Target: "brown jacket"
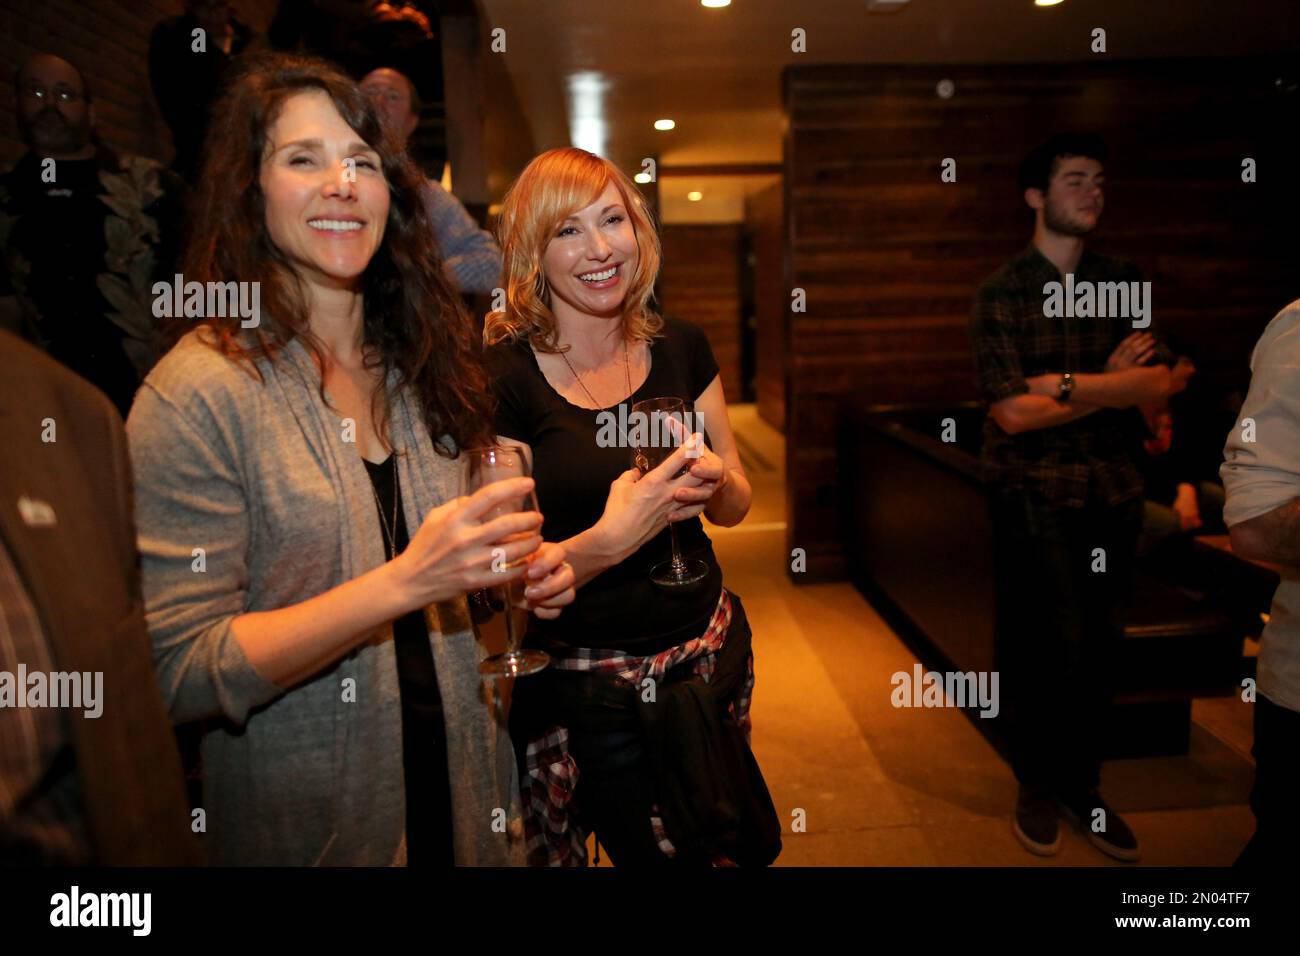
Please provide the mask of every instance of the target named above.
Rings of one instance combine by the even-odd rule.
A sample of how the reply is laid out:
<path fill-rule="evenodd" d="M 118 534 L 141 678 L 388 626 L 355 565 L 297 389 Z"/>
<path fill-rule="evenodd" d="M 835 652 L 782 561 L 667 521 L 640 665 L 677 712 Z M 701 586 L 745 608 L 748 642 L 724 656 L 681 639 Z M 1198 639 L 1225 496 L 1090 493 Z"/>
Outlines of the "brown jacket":
<path fill-rule="evenodd" d="M 93 720 L 74 708 L 67 713 L 94 862 L 101 865 L 181 865 L 199 862 L 198 848 L 192 835 L 176 744 L 156 681 L 143 614 L 127 443 L 119 415 L 103 393 L 15 336 L 0 330 L 0 532 L 39 615 L 55 667 L 63 671 L 103 672 L 103 712 Z M 28 524 L 17 505 L 23 496 L 50 505 L 55 517 L 52 525 Z M 55 442 L 42 441 L 48 418 L 53 422 Z"/>

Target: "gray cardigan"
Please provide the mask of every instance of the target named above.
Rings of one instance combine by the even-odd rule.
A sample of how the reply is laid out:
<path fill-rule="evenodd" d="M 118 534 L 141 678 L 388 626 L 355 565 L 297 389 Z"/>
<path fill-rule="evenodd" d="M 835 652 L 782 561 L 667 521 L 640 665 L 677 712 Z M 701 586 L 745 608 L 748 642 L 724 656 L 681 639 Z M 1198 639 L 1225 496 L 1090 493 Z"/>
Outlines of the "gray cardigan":
<path fill-rule="evenodd" d="M 206 344 L 192 330 L 153 369 L 138 392 L 127 425 L 136 483 L 136 509 L 146 612 L 162 692 L 175 722 L 206 720 L 202 749 L 208 859 L 218 864 L 379 865 L 405 862 L 403 773 L 399 692 L 391 626 L 386 625 L 338 663 L 287 692 L 254 671 L 231 632 L 231 620 L 240 613 L 277 609 L 308 599 L 380 565 L 385 559 L 372 487 L 355 444 L 345 441 L 340 417 L 319 399 L 319 373 L 300 339 L 285 348 L 276 363 L 258 361 L 265 382 Z M 446 726 L 456 862 L 464 866 L 523 863 L 516 765 L 493 684 L 482 682 L 476 668 L 482 656 L 463 598 L 426 608 Z M 413 534 L 428 511 L 458 494 L 459 462 L 436 455 L 413 397 L 394 392 L 390 437 L 396 451 L 405 519 Z"/>

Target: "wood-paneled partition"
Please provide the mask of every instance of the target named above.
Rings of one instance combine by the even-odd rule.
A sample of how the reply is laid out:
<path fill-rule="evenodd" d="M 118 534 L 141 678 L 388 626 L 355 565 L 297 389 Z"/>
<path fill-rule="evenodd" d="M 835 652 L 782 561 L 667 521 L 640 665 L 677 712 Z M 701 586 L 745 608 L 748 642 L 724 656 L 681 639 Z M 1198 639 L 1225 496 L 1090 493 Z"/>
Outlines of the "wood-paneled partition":
<path fill-rule="evenodd" d="M 780 431 L 785 431 L 786 351 L 786 316 L 789 310 L 789 297 L 783 275 L 783 251 L 784 223 L 782 211 L 784 185 L 777 183 L 747 198 L 745 206 L 745 227 L 749 237 L 749 247 L 753 260 L 755 347 L 755 389 L 758 414 L 769 424 Z"/>
<path fill-rule="evenodd" d="M 1293 70 L 1254 59 L 1051 65 L 953 66 L 813 66 L 785 71 L 785 234 L 786 398 L 789 547 L 806 549 L 807 573 L 791 575 L 797 581 L 836 579 L 844 573 L 835 437 L 837 406 L 851 396 L 875 403 L 966 400 L 977 396 L 967 326 L 971 298 L 979 283 L 1029 242 L 1033 222 L 1015 181 L 1024 153 L 1056 130 L 1085 130 L 1103 133 L 1110 146 L 1106 208 L 1091 248 L 1135 259 L 1152 283 L 1153 321 L 1163 334 L 1196 359 L 1203 385 L 1245 384 L 1250 350 L 1267 320 L 1300 292 L 1295 220 L 1299 192 L 1294 174 L 1297 104 Z M 941 181 L 944 159 L 955 160 L 956 182 Z M 793 289 L 806 295 L 806 312 L 791 311 Z M 1256 182 L 1243 182 L 1243 161 L 1254 159 Z"/>
<path fill-rule="evenodd" d="M 740 340 L 741 305 L 740 244 L 740 225 L 736 223 L 714 224 L 666 224 L 661 227 L 663 262 L 657 290 L 661 312 L 691 321 L 706 332 L 718 364 L 725 395 L 730 402 L 738 401 L 741 393 Z"/>

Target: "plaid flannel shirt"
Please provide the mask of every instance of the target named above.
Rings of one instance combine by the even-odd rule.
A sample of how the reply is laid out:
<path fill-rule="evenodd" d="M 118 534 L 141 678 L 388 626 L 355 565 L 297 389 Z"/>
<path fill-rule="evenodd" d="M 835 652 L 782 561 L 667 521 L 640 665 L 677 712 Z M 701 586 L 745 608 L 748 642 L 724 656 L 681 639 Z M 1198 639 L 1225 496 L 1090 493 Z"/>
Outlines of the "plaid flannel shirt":
<path fill-rule="evenodd" d="M 1044 284 L 1064 281 L 1057 268 L 1032 245 L 1024 253 L 1009 262 L 980 288 L 973 307 L 970 329 L 981 396 L 988 405 L 1030 391 L 1025 377 L 1049 373 L 1102 373 L 1113 349 L 1134 330 L 1130 317 L 1046 317 Z M 1143 481 L 1132 454 L 1142 433 L 1137 410 L 1103 410 L 1059 426 L 1009 435 L 990 417 L 984 422 L 983 462 L 988 483 L 1004 489 L 1039 493 L 1051 505 L 1082 508 L 1090 498 L 1112 506 L 1142 495 Z M 1141 272 L 1134 264 L 1085 250 L 1074 273 L 1074 282 L 1141 282 Z M 1159 347 L 1158 358 L 1169 361 L 1169 350 Z"/>
<path fill-rule="evenodd" d="M 568 750 L 568 728 L 554 725 L 527 742 L 525 759 L 524 796 L 526 847 L 530 866 L 586 866 L 586 833 L 572 813 L 572 801 L 580 770 Z M 548 646 L 552 666 L 560 669 L 606 673 L 639 689 L 647 678 L 658 681 L 676 666 L 687 665 L 706 683 L 712 679 L 717 655 L 725 641 L 732 617 L 731 599 L 725 587 L 703 635 L 650 656 L 633 656 L 617 650 Z M 751 732 L 750 707 L 754 682 L 752 652 L 747 661 L 747 675 L 736 698 L 729 703 L 729 713 L 749 741 Z M 671 858 L 676 852 L 664 829 L 656 807 L 652 807 L 651 824 L 662 852 Z"/>

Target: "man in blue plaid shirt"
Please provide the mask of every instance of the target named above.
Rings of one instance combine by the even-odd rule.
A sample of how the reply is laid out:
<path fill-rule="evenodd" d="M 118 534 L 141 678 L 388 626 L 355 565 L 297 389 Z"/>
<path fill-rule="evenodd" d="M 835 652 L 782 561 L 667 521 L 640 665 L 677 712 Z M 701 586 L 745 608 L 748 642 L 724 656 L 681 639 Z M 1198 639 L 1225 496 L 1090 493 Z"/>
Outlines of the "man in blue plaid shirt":
<path fill-rule="evenodd" d="M 993 512 L 998 590 L 998 655 L 1009 720 L 1013 768 L 1020 786 L 1012 830 L 1028 851 L 1047 857 L 1059 849 L 1058 807 L 1099 850 L 1128 862 L 1139 857 L 1137 838 L 1098 792 L 1101 738 L 1110 695 L 1108 686 L 1122 626 L 1121 613 L 1131 591 L 1133 561 L 1142 513 L 1142 479 L 1132 458 L 1134 407 L 1180 391 L 1194 369 L 1184 358 L 1175 363 L 1150 332 L 1149 291 L 1135 265 L 1084 250 L 1084 240 L 1097 225 L 1103 206 L 1105 144 L 1095 135 L 1060 135 L 1031 152 L 1021 169 L 1021 185 L 1036 222 L 1031 245 L 979 288 L 970 326 L 981 394 L 988 405 L 983 452 Z"/>

